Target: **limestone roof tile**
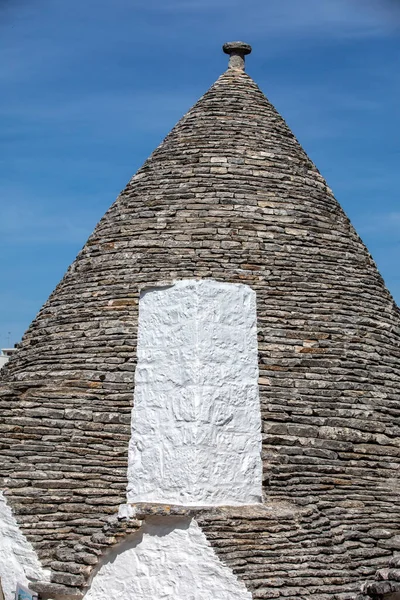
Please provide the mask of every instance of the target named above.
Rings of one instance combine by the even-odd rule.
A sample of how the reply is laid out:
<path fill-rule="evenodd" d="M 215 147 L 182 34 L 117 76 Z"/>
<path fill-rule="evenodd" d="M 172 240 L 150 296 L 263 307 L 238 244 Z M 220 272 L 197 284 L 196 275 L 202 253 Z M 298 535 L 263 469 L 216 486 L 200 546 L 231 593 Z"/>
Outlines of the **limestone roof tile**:
<path fill-rule="evenodd" d="M 220 558 L 238 574 L 255 598 L 345 599 L 357 591 L 367 568 L 372 574 L 396 549 L 400 511 L 399 474 L 400 371 L 399 312 L 370 255 L 326 183 L 285 122 L 244 69 L 236 46 L 229 68 L 179 122 L 119 195 L 25 334 L 19 348 L 1 372 L 0 401 L 0 482 L 17 520 L 45 566 L 52 568 L 52 583 L 60 594 L 78 594 L 85 586 L 93 566 L 106 551 L 140 526 L 140 521 L 117 521 L 118 506 L 126 502 L 127 460 L 135 371 L 139 293 L 142 287 L 176 279 L 207 278 L 250 285 L 257 293 L 260 393 L 263 433 L 264 489 L 267 515 L 205 512 L 198 520 Z M 43 593 L 51 594 L 47 583 L 41 583 Z M 368 531 L 387 531 L 373 538 Z"/>

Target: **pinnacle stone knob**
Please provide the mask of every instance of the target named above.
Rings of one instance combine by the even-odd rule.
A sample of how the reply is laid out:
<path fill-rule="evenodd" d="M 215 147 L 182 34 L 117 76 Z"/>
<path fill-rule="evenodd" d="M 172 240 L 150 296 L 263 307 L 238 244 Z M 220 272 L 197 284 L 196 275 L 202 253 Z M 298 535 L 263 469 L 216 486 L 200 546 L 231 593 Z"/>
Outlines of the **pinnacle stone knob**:
<path fill-rule="evenodd" d="M 237 41 L 235 42 L 228 42 L 223 45 L 223 49 L 224 53 L 229 54 L 230 58 L 228 68 L 233 69 L 240 70 L 244 70 L 245 66 L 245 56 L 251 53 L 252 49 L 250 45 L 244 42 Z"/>

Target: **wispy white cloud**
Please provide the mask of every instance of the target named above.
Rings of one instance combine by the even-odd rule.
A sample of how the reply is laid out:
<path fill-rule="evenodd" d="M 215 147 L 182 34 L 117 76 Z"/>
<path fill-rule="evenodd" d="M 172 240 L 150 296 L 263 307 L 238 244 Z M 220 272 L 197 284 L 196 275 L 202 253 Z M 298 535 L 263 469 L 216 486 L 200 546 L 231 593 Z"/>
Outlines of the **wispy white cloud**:
<path fill-rule="evenodd" d="M 45 243 L 54 245 L 67 244 L 75 245 L 83 243 L 93 229 L 96 222 L 95 212 L 84 208 L 75 207 L 74 212 L 68 215 L 64 212 L 57 211 L 57 206 L 52 210 L 43 198 L 39 203 L 37 199 L 29 198 L 27 191 L 0 188 L 0 238 L 3 244 L 9 242 L 13 244 L 21 243 L 25 245 L 35 243 Z M 65 198 L 64 204 L 68 207 L 68 202 Z"/>
<path fill-rule="evenodd" d="M 241 28 L 246 34 L 261 35 L 268 37 L 278 37 L 285 33 L 289 33 L 297 37 L 314 35 L 318 37 L 327 36 L 334 38 L 353 37 L 370 37 L 394 31 L 400 23 L 400 13 L 394 3 L 389 0 L 378 2 L 371 0 L 282 0 L 278 2 L 267 2 L 263 0 L 248 0 L 244 8 L 242 0 L 171 0 L 162 4 L 157 0 L 146 1 L 146 11 L 158 10 L 165 13 L 173 13 L 177 15 L 194 14 L 201 16 L 212 12 L 220 17 L 227 28 L 233 25 L 235 29 Z M 213 28 L 212 21 L 209 26 Z"/>
<path fill-rule="evenodd" d="M 252 42 L 254 53 L 248 62 L 248 71 L 276 105 L 339 196 L 382 269 L 392 290 L 400 295 L 400 285 L 394 286 L 400 260 L 399 213 L 394 207 L 397 185 L 394 166 L 395 144 L 388 148 L 389 128 L 395 138 L 398 86 L 396 75 L 399 66 L 393 52 L 380 55 L 372 51 L 366 59 L 363 49 L 393 38 L 399 28 L 400 16 L 398 0 L 246 0 L 108 0 L 0 0 L 0 84 L 3 90 L 0 99 L 0 241 L 12 258 L 3 266 L 2 285 L 9 286 L 7 298 L 0 295 L 0 332 L 10 323 L 21 332 L 33 317 L 34 308 L 17 301 L 29 290 L 29 297 L 34 297 L 35 311 L 45 299 L 120 189 L 165 134 L 226 67 L 226 57 L 219 51 L 222 43 L 232 38 Z M 382 213 L 376 214 L 377 200 L 382 198 Z M 383 119 L 385 111 L 391 118 Z"/>
<path fill-rule="evenodd" d="M 137 56 L 144 52 L 168 56 L 178 36 L 181 44 L 181 53 L 185 53 L 185 42 L 192 48 L 210 47 L 218 38 L 221 42 L 228 37 L 245 37 L 254 42 L 270 43 L 270 51 L 275 52 L 288 46 L 291 41 L 303 38 L 310 42 L 314 39 L 340 39 L 352 37 L 373 37 L 387 35 L 397 31 L 400 25 L 400 10 L 395 0 L 250 0 L 244 5 L 242 0 L 113 0 L 112 4 L 107 0 L 69 0 L 40 0 L 36 2 L 9 3 L 11 8 L 1 14 L 0 27 L 2 58 L 0 80 L 11 81 L 39 77 L 45 72 L 58 72 L 84 57 L 97 55 L 105 64 L 123 48 L 127 55 L 134 49 Z M 151 39 L 142 34 L 151 27 Z M 73 29 L 64 27 L 68 23 L 73 24 Z"/>
<path fill-rule="evenodd" d="M 280 82 L 274 85 L 270 98 L 277 106 L 296 134 L 308 140 L 325 140 L 342 138 L 352 131 L 347 125 L 356 118 L 360 119 L 364 112 L 364 119 L 382 109 L 376 99 L 365 98 L 362 93 L 347 89 L 339 89 L 331 83 L 323 81 L 321 83 L 293 84 L 289 82 Z M 259 82 L 262 88 L 268 87 L 267 79 Z"/>
<path fill-rule="evenodd" d="M 146 133 L 158 131 L 180 117 L 196 99 L 189 91 L 183 91 L 147 92 L 133 89 L 121 90 L 82 91 L 76 98 L 67 98 L 59 97 L 46 99 L 40 98 L 27 103 L 26 99 L 22 98 L 11 104 L 0 101 L 0 117 L 9 123 L 15 135 L 21 129 L 25 130 L 30 123 L 33 127 L 40 128 L 55 125 L 68 131 L 72 125 L 77 129 L 76 133 L 80 136 L 89 131 L 103 138 L 104 134 L 112 135 L 122 129 L 126 132 L 141 132 Z"/>
<path fill-rule="evenodd" d="M 388 212 L 369 213 L 365 215 L 361 215 L 357 220 L 360 234 L 365 234 L 383 237 L 389 242 L 393 244 L 400 244 L 400 211 L 392 211 Z M 399 255 L 400 253 L 400 246 L 399 248 Z"/>
<path fill-rule="evenodd" d="M 379 269 L 385 280 L 386 285 L 400 307 L 400 273 L 399 269 L 400 259 L 400 211 L 396 210 L 391 211 L 369 211 L 364 214 L 359 214 L 353 219 L 353 223 L 372 255 Z"/>

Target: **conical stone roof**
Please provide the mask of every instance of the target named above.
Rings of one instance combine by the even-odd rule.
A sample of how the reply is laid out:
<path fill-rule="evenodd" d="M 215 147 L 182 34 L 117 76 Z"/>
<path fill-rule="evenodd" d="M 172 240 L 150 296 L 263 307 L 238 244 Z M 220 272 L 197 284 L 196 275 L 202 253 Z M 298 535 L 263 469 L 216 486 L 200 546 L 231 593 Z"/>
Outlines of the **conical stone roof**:
<path fill-rule="evenodd" d="M 361 582 L 399 548 L 400 491 L 398 478 L 399 458 L 400 378 L 399 313 L 370 255 L 325 182 L 284 121 L 239 63 L 231 60 L 231 66 L 181 120 L 126 186 L 99 224 L 26 333 L 18 351 L 2 371 L 0 455 L 3 488 L 18 523 L 46 568 L 52 567 L 53 592 L 79 594 L 99 556 L 140 525 L 139 521 L 116 521 L 117 508 L 126 501 L 127 459 L 135 372 L 139 290 L 166 281 L 195 278 L 247 284 L 256 292 L 257 304 L 260 397 L 263 428 L 264 508 L 203 511 L 196 518 L 218 555 L 242 579 L 255 598 L 346 599 L 356 593 Z"/>

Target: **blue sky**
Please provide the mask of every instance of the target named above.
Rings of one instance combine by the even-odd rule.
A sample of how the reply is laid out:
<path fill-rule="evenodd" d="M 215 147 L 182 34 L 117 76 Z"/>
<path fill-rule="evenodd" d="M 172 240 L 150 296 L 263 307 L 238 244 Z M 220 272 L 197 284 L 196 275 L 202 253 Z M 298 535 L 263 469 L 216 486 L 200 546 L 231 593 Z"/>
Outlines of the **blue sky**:
<path fill-rule="evenodd" d="M 400 303 L 400 205 L 397 179 L 400 149 L 400 2 L 394 0 L 204 0 L 0 0 L 0 253 L 0 347 L 17 342 L 115 197 L 175 123 L 227 67 L 227 58 L 220 49 L 225 41 L 241 39 L 253 45 L 253 53 L 247 60 L 247 70 L 284 117 L 326 179 L 371 252 L 393 296 Z"/>

